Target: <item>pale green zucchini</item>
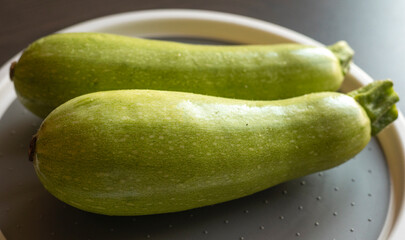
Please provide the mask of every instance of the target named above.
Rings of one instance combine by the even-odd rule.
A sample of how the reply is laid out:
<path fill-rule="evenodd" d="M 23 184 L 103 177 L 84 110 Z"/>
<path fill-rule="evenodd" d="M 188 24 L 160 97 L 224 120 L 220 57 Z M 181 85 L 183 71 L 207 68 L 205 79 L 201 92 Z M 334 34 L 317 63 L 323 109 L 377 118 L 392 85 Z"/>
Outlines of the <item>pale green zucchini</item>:
<path fill-rule="evenodd" d="M 353 55 L 351 48 L 344 42 L 340 42 L 327 48 L 294 44 L 264 45 L 214 46 L 186 44 L 154 40 L 148 40 L 101 33 L 67 33 L 47 36 L 31 44 L 23 53 L 18 62 L 13 64 L 10 72 L 19 100 L 30 110 L 39 116 L 44 117 L 55 108 L 66 101 L 80 95 L 103 90 L 136 89 L 148 89 L 190 92 L 215 96 L 253 100 L 267 100 L 288 98 L 312 92 L 335 91 L 340 87 Z"/>
<path fill-rule="evenodd" d="M 395 119 L 397 115 L 394 103 L 399 100 L 390 81 L 380 81 L 347 95 L 331 92 L 315 93 L 289 99 L 273 101 L 257 101 L 237 100 L 178 92 L 146 90 L 129 90 L 98 92 L 78 97 L 67 102 L 53 111 L 44 121 L 32 142 L 30 155 L 39 178 L 48 191 L 64 202 L 83 210 L 108 215 L 140 215 L 173 212 L 214 204 L 238 198 L 260 191 L 285 181 L 337 166 L 353 157 L 365 147 L 372 136 Z"/>

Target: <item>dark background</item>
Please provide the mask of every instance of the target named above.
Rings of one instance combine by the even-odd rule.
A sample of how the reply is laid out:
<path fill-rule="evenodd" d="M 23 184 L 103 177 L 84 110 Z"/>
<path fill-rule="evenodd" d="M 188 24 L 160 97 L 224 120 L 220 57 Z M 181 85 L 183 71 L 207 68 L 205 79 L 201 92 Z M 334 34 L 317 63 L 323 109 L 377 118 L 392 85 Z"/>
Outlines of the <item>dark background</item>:
<path fill-rule="evenodd" d="M 71 0 L 67 1 L 57 0 L 0 0 L 0 64 L 4 63 L 14 55 L 36 39 L 65 27 L 90 19 L 106 15 L 122 12 L 148 9 L 167 8 L 179 8 L 202 9 L 228 12 L 256 18 L 281 25 L 306 35 L 325 44 L 330 44 L 342 39 L 347 41 L 356 52 L 354 62 L 374 79 L 390 78 L 394 80 L 396 92 L 405 97 L 405 0 L 399 0 L 263 0 L 149 0 Z M 399 105 L 400 109 L 405 110 L 405 99 Z"/>

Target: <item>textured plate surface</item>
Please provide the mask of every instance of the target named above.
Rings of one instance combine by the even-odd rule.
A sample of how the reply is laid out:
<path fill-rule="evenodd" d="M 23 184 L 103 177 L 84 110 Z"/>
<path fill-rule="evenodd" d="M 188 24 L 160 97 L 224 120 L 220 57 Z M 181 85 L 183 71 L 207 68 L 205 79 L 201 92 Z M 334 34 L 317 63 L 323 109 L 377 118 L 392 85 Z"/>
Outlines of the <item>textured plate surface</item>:
<path fill-rule="evenodd" d="M 352 160 L 336 168 L 282 184 L 251 196 L 218 205 L 177 213 L 135 217 L 109 217 L 84 212 L 68 206 L 51 196 L 38 181 L 33 166 L 27 159 L 27 152 L 29 141 L 39 126 L 41 120 L 30 113 L 13 97 L 10 103 L 6 101 L 0 102 L 0 107 L 5 111 L 0 120 L 0 228 L 7 239 L 243 239 L 378 239 L 384 224 L 390 203 L 390 179 L 384 155 L 377 140 L 373 139 L 365 149 Z M 121 22 L 100 28 L 94 28 L 94 31 L 110 32 L 128 35 L 142 35 L 135 31 L 136 21 L 132 22 Z M 3 74 L 0 80 L 0 87 L 9 81 L 8 76 Z M 154 33 L 149 36 L 158 37 L 172 35 L 168 33 Z M 235 37 L 235 42 L 245 43 L 244 39 Z M 225 36 L 219 36 L 219 40 L 232 40 Z M 190 32 L 190 36 L 207 37 Z M 6 65 L 0 72 L 8 71 Z M 267 41 L 282 41 L 276 38 Z"/>
<path fill-rule="evenodd" d="M 137 217 L 110 217 L 87 213 L 73 208 L 55 199 L 43 188 L 36 176 L 31 162 L 27 161 L 27 147 L 32 135 L 36 132 L 41 120 L 29 113 L 16 99 L 9 107 L 0 121 L 0 175 L 2 179 L 0 183 L 0 225 L 7 239 L 142 239 L 146 238 L 157 239 L 242 239 L 269 239 L 292 239 L 296 237 L 303 239 L 377 239 L 385 219 L 389 200 L 389 177 L 383 155 L 375 139 L 354 159 L 334 169 L 318 173 L 280 185 L 248 197 L 217 205 L 179 213 Z"/>

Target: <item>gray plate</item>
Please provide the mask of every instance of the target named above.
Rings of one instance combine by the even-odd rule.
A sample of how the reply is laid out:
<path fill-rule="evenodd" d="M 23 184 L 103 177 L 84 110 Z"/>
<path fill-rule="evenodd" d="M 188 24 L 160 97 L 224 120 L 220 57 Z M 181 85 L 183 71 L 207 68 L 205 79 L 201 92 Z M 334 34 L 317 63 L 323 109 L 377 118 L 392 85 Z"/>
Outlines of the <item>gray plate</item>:
<path fill-rule="evenodd" d="M 161 239 L 323 239 L 365 239 L 370 240 L 378 238 L 384 223 L 389 203 L 390 189 L 389 175 L 383 154 L 375 138 L 358 156 L 337 168 L 285 183 L 248 197 L 208 207 L 178 213 L 136 217 L 110 217 L 83 212 L 61 202 L 48 193 L 42 186 L 36 176 L 32 163 L 27 160 L 27 149 L 32 135 L 36 132 L 41 120 L 25 110 L 16 99 L 9 107 L 0 121 L 0 227 L 7 239 Z"/>
<path fill-rule="evenodd" d="M 385 159 L 381 149 L 376 139 L 372 139 L 368 146 L 355 158 L 336 168 L 294 180 L 244 198 L 216 205 L 178 213 L 131 217 L 110 217 L 84 212 L 62 203 L 47 192 L 40 183 L 35 173 L 32 163 L 28 161 L 27 152 L 31 137 L 39 127 L 41 120 L 30 113 L 15 99 L 0 120 L 0 228 L 8 240 L 17 239 L 173 239 L 304 239 L 312 240 L 317 239 L 343 240 L 358 239 L 376 240 L 380 234 L 385 221 L 390 199 L 390 181 Z M 205 42 L 200 40 L 181 39 L 188 42 Z"/>

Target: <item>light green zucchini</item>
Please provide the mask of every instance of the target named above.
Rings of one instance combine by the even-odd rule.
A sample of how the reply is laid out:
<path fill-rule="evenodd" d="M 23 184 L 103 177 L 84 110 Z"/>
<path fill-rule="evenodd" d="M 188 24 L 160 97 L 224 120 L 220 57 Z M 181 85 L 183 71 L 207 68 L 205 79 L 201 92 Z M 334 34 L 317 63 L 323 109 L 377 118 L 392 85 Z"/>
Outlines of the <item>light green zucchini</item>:
<path fill-rule="evenodd" d="M 267 100 L 288 98 L 312 92 L 334 91 L 339 88 L 348 69 L 354 51 L 344 42 L 339 42 L 327 48 L 294 44 L 264 45 L 212 46 L 187 44 L 154 40 L 148 40 L 101 33 L 67 33 L 47 36 L 31 44 L 23 53 L 18 62 L 13 64 L 10 72 L 19 99 L 28 109 L 39 116 L 44 117 L 56 107 L 74 97 L 88 93 L 105 90 L 134 89 L 148 89 L 190 92 L 215 96 L 253 100 Z"/>
<path fill-rule="evenodd" d="M 380 81 L 347 95 L 331 92 L 315 93 L 289 99 L 273 101 L 257 101 L 237 100 L 178 92 L 147 90 L 129 90 L 98 92 L 75 98 L 55 109 L 43 122 L 31 145 L 30 157 L 40 180 L 48 191 L 61 200 L 82 210 L 109 215 L 141 215 L 180 211 L 218 203 L 242 197 L 265 189 L 285 181 L 337 166 L 356 155 L 367 145 L 371 136 L 396 119 L 397 113 L 394 103 L 399 100 L 390 81 Z M 355 99 L 369 99 L 359 104 Z"/>

